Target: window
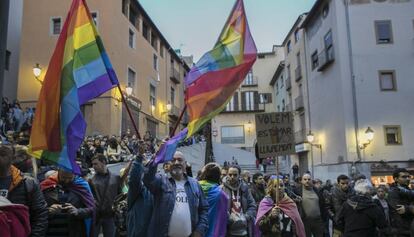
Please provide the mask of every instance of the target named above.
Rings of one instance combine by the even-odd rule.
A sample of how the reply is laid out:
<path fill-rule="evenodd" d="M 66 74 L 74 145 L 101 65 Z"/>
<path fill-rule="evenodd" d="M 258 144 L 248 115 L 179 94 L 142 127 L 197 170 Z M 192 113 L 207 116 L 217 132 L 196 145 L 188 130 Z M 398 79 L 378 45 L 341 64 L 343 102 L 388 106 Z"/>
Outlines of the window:
<path fill-rule="evenodd" d="M 153 54 L 153 66 L 154 70 L 158 71 L 158 58 L 156 54 Z"/>
<path fill-rule="evenodd" d="M 270 93 L 264 93 L 260 94 L 260 102 L 261 104 L 265 104 L 272 103 L 272 94 Z"/>
<path fill-rule="evenodd" d="M 59 35 L 61 31 L 61 18 L 59 17 L 55 18 L 52 18 L 51 27 L 51 35 Z"/>
<path fill-rule="evenodd" d="M 239 110 L 238 97 L 238 92 L 235 92 L 233 96 L 230 100 L 229 102 L 226 106 L 226 111 L 237 111 Z"/>
<path fill-rule="evenodd" d="M 287 43 L 287 53 L 290 53 L 292 49 L 291 43 L 290 39 Z"/>
<path fill-rule="evenodd" d="M 375 26 L 376 38 L 377 44 L 388 44 L 393 43 L 392 28 L 391 21 L 389 20 L 386 20 L 382 21 L 375 21 Z"/>
<path fill-rule="evenodd" d="M 295 43 L 296 43 L 300 40 L 299 29 L 297 29 L 294 34 L 295 38 Z"/>
<path fill-rule="evenodd" d="M 245 143 L 244 126 L 240 125 L 241 126 L 222 126 L 221 129 L 221 143 L 224 144 L 241 144 Z"/>
<path fill-rule="evenodd" d="M 156 105 L 156 87 L 154 85 L 150 84 L 150 105 L 155 107 Z"/>
<path fill-rule="evenodd" d="M 163 57 L 164 57 L 164 47 L 161 43 L 160 45 L 160 56 Z"/>
<path fill-rule="evenodd" d="M 282 99 L 282 112 L 285 112 L 286 104 L 285 106 L 285 101 L 286 100 Z"/>
<path fill-rule="evenodd" d="M 324 38 L 324 41 L 325 49 L 329 50 L 327 49 L 329 49 L 333 46 L 332 31 L 330 31 L 332 30 L 328 31 Z"/>
<path fill-rule="evenodd" d="M 128 0 L 122 0 L 122 12 L 126 17 L 128 13 L 128 2 L 127 4 Z"/>
<path fill-rule="evenodd" d="M 244 82 L 244 85 L 253 85 L 254 83 L 253 77 L 253 73 L 252 70 L 250 70 L 247 75 Z"/>
<path fill-rule="evenodd" d="M 135 89 L 136 73 L 135 71 L 130 68 L 128 68 L 128 79 L 127 77 L 128 86 L 129 86 L 134 89 Z"/>
<path fill-rule="evenodd" d="M 312 66 L 312 70 L 313 70 L 319 66 L 318 57 L 318 51 L 316 50 L 312 53 L 311 58 Z"/>
<path fill-rule="evenodd" d="M 280 112 L 280 105 L 277 105 L 277 112 Z"/>
<path fill-rule="evenodd" d="M 138 26 L 137 28 L 139 22 L 138 17 L 138 11 L 134 8 L 132 4 L 130 4 L 129 11 L 129 18 L 128 18 L 131 24 L 138 29 Z"/>
<path fill-rule="evenodd" d="M 394 91 L 397 89 L 396 86 L 395 71 L 380 71 L 379 74 L 380 87 L 381 91 Z"/>
<path fill-rule="evenodd" d="M 98 16 L 97 12 L 92 12 L 91 15 L 93 21 L 96 27 L 97 25 L 98 27 Z"/>
<path fill-rule="evenodd" d="M 135 48 L 135 32 L 131 29 L 129 29 L 129 47 L 131 48 Z"/>
<path fill-rule="evenodd" d="M 289 79 L 291 78 L 291 74 L 290 65 L 287 65 L 286 67 L 288 80 Z"/>
<path fill-rule="evenodd" d="M 175 101 L 175 88 L 173 87 L 171 87 L 170 92 L 170 101 L 171 105 L 174 105 Z"/>
<path fill-rule="evenodd" d="M 276 90 L 276 94 L 279 94 L 279 90 L 278 81 L 276 81 L 275 86 Z"/>
<path fill-rule="evenodd" d="M 158 39 L 156 35 L 155 36 L 154 32 L 151 32 L 151 44 L 153 48 L 157 51 L 158 51 Z"/>
<path fill-rule="evenodd" d="M 283 75 L 281 75 L 280 80 L 280 88 L 283 88 L 284 86 L 284 80 Z"/>
<path fill-rule="evenodd" d="M 149 29 L 147 23 L 143 21 L 142 26 L 142 33 L 144 38 L 148 41 L 149 41 Z"/>
<path fill-rule="evenodd" d="M 5 66 L 5 70 L 9 70 L 10 66 L 10 64 L 11 52 L 7 50 L 6 51 Z"/>
<path fill-rule="evenodd" d="M 385 127 L 384 125 L 385 139 L 386 145 L 402 145 L 401 127 L 398 125 L 386 125 Z"/>
<path fill-rule="evenodd" d="M 258 109 L 259 100 L 258 95 L 259 95 L 257 91 L 245 91 L 247 92 L 242 92 L 242 110 L 245 111 L 253 111 Z"/>

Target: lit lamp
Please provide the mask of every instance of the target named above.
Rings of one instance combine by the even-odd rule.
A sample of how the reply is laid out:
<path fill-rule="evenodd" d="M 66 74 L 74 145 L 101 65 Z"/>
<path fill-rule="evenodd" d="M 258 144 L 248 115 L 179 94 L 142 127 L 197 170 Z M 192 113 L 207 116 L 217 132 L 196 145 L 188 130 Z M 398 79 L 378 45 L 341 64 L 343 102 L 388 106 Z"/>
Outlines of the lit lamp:
<path fill-rule="evenodd" d="M 151 105 L 151 111 L 154 112 L 155 110 L 155 105 Z"/>
<path fill-rule="evenodd" d="M 251 120 L 249 120 L 246 126 L 249 134 L 251 131 L 251 125 L 252 127 L 251 123 L 252 124 Z"/>
<path fill-rule="evenodd" d="M 365 138 L 366 142 L 361 142 L 363 143 L 359 144 L 359 148 L 362 150 L 366 148 L 373 140 L 374 136 L 374 131 L 369 127 L 368 127 L 365 132 Z"/>
<path fill-rule="evenodd" d="M 125 89 L 126 94 L 128 97 L 132 95 L 132 91 L 133 89 L 129 84 Z"/>
<path fill-rule="evenodd" d="M 167 111 L 171 111 L 172 107 L 172 104 L 170 102 L 166 105 Z"/>
<path fill-rule="evenodd" d="M 322 158 L 322 146 L 321 144 L 317 144 L 313 143 L 315 138 L 313 133 L 310 130 L 306 137 L 309 144 L 311 145 L 311 150 L 314 147 L 318 148 L 319 150 L 320 148 L 320 161 L 321 165 L 323 163 Z M 312 165 L 312 175 L 313 173 L 313 154 L 312 157 L 312 161 L 311 159 Z"/>
<path fill-rule="evenodd" d="M 40 63 L 36 63 L 34 67 L 33 68 L 33 73 L 37 81 L 38 80 L 42 85 L 43 81 L 44 80 L 40 79 L 41 72 L 42 74 L 42 69 L 39 64 Z"/>

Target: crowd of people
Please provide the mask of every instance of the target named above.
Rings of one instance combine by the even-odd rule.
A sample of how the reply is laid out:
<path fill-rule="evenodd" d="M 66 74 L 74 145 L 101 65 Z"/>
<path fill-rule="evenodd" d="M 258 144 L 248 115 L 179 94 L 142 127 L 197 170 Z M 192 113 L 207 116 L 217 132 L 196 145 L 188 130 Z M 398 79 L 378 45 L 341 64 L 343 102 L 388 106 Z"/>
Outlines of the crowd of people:
<path fill-rule="evenodd" d="M 118 150 L 109 145 L 105 156 L 101 142 L 104 138 L 94 142 L 86 139 L 86 145 L 96 144 L 93 151 L 90 155 L 90 164 L 94 171 L 92 176 L 77 176 L 62 169 L 51 169 L 38 181 L 30 176 L 31 171 L 25 170 L 22 161 L 25 154 L 11 146 L 0 145 L 0 236 L 100 236 L 108 237 L 121 236 L 161 236 L 178 237 L 219 236 L 228 237 L 243 236 L 247 237 L 270 236 L 292 237 L 359 236 L 411 236 L 414 217 L 414 190 L 409 189 L 410 174 L 404 169 L 398 167 L 393 174 L 395 182 L 388 187 L 382 186 L 374 188 L 369 180 L 362 175 L 353 180 L 345 175 L 338 176 L 335 184 L 314 179 L 310 173 L 305 173 L 294 181 L 288 175 L 280 176 L 258 173 L 252 174 L 243 170 L 234 162 L 223 167 L 216 163 L 207 163 L 194 179 L 187 166 L 185 154 L 177 151 L 171 160 L 158 167 L 151 159 L 154 153 L 153 143 L 137 140 L 137 146 L 132 146 L 131 157 L 127 167 L 119 174 L 111 173 L 107 166 L 109 161 L 108 156 L 115 154 L 109 149 Z"/>

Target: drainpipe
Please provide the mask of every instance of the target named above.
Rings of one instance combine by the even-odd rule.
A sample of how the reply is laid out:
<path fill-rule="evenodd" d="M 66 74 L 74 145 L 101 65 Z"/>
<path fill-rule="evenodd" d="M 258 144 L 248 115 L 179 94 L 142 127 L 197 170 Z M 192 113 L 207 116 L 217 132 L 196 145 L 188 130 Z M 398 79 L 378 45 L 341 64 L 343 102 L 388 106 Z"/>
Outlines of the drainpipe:
<path fill-rule="evenodd" d="M 348 0 L 344 0 L 345 9 L 347 33 L 348 46 L 349 56 L 349 60 L 351 76 L 352 87 L 353 109 L 354 124 L 355 132 L 355 138 L 357 155 L 358 161 L 361 161 L 361 155 L 360 150 L 358 146 L 359 142 L 359 138 L 358 134 L 359 128 L 358 114 L 357 101 L 355 78 L 354 69 L 353 55 L 351 37 L 350 21 L 349 12 L 349 2 Z"/>

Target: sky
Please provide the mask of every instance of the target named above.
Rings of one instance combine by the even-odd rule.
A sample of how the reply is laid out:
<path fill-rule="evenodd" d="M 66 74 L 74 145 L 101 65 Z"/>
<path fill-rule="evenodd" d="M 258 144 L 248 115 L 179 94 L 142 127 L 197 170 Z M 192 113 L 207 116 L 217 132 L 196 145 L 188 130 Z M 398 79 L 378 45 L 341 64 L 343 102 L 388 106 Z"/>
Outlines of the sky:
<path fill-rule="evenodd" d="M 139 1 L 158 28 L 173 48 L 181 50 L 181 54 L 185 56 L 193 55 L 195 62 L 206 52 L 212 49 L 236 0 L 139 0 Z M 256 43 L 259 52 L 270 52 L 273 45 L 280 45 L 300 14 L 308 12 L 316 0 L 244 0 L 245 7 L 251 32 Z"/>

